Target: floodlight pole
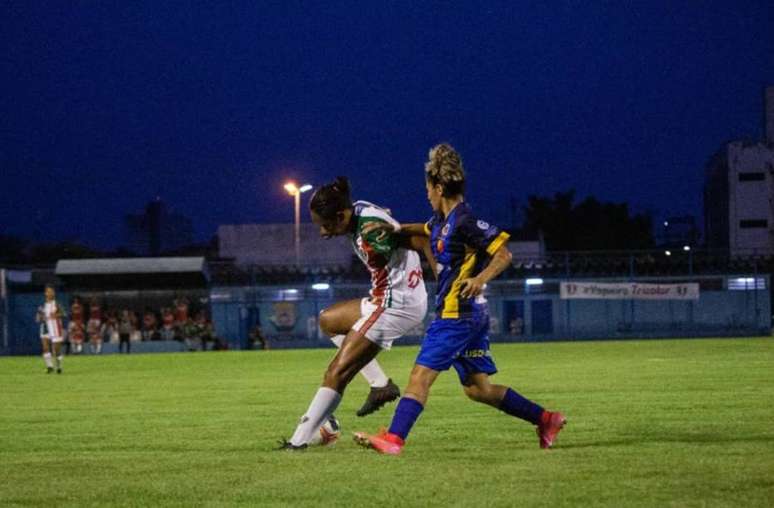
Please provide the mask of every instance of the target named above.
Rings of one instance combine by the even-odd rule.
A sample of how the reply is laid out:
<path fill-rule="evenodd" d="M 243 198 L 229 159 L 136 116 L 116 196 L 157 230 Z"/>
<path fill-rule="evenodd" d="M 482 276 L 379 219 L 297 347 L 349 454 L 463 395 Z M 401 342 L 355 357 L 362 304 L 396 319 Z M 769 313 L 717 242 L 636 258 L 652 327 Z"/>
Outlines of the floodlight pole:
<path fill-rule="evenodd" d="M 294 198 L 294 240 L 295 262 L 296 266 L 300 265 L 300 204 L 301 194 L 312 189 L 311 184 L 305 184 L 299 187 L 293 182 L 289 182 L 284 185 L 285 190 Z"/>
<path fill-rule="evenodd" d="M 300 265 L 300 200 L 301 192 L 297 190 L 294 194 L 295 219 L 294 228 L 294 236 L 295 258 L 295 262 L 296 266 Z"/>

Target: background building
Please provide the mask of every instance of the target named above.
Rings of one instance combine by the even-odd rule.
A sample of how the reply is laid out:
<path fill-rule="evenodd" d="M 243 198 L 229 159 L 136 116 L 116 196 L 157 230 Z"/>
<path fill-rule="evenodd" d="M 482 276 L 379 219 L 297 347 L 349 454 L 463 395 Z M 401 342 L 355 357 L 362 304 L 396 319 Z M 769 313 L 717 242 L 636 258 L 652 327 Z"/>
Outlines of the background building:
<path fill-rule="evenodd" d="M 293 224 L 245 224 L 241 225 L 220 225 L 217 233 L 219 244 L 218 257 L 231 260 L 238 266 L 256 265 L 265 266 L 279 265 L 286 266 L 295 264 Z M 362 263 L 356 258 L 349 237 L 343 236 L 327 239 L 320 237 L 318 227 L 311 223 L 301 224 L 300 247 L 300 265 L 305 267 L 348 268 L 354 265 L 358 266 Z M 513 254 L 515 262 L 540 262 L 545 257 L 545 247 L 542 240 L 521 242 L 520 238 L 507 244 Z"/>
<path fill-rule="evenodd" d="M 128 249 L 137 254 L 149 256 L 158 256 L 163 252 L 178 249 L 185 246 L 190 245 L 194 242 L 194 233 L 191 219 L 179 214 L 170 212 L 163 201 L 158 198 L 147 204 L 144 213 L 135 215 L 131 214 L 125 216 L 124 222 Z"/>
<path fill-rule="evenodd" d="M 706 167 L 704 197 L 705 229 L 706 244 L 710 248 L 727 249 L 732 256 L 747 255 L 774 255 L 774 86 L 770 86 L 764 92 L 764 113 L 765 139 L 761 141 L 731 141 L 724 146 L 711 158 Z"/>
<path fill-rule="evenodd" d="M 243 224 L 241 225 L 222 225 L 218 227 L 219 257 L 233 260 L 238 265 L 295 265 L 294 235 L 293 224 Z M 326 239 L 320 236 L 318 227 L 311 223 L 300 224 L 300 264 L 305 266 L 338 267 L 350 267 L 354 253 L 348 237 L 343 236 Z"/>

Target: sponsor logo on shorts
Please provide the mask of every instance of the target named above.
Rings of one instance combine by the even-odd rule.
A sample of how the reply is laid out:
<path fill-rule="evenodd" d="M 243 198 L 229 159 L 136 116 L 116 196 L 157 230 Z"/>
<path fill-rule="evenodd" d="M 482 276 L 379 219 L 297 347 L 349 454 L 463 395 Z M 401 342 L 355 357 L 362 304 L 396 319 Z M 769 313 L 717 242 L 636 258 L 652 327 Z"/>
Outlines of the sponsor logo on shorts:
<path fill-rule="evenodd" d="M 464 358 L 476 358 L 491 357 L 491 353 L 489 350 L 477 349 L 469 350 L 464 352 L 461 356 Z"/>

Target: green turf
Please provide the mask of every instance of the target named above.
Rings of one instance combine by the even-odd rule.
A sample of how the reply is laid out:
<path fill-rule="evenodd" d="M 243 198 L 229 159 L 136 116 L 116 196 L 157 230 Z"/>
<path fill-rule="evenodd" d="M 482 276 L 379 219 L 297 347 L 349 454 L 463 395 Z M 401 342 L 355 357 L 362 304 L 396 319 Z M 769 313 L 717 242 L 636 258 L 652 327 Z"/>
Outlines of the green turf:
<path fill-rule="evenodd" d="M 350 440 L 351 432 L 388 424 L 394 406 L 363 419 L 353 416 L 367 392 L 362 378 L 355 380 L 337 413 L 346 433 L 336 447 L 296 453 L 272 451 L 278 438 L 289 435 L 316 389 L 332 350 L 168 354 L 66 358 L 64 375 L 45 375 L 41 358 L 0 358 L 0 506 L 127 505 L 131 506 L 324 505 L 403 506 L 773 506 L 774 500 L 774 342 L 771 338 L 493 345 L 500 373 L 494 379 L 549 407 L 564 410 L 570 420 L 552 451 L 539 450 L 532 426 L 465 399 L 452 372 L 440 377 L 401 457 L 385 457 L 359 448 Z M 417 349 L 398 348 L 380 358 L 387 371 L 403 387 Z"/>

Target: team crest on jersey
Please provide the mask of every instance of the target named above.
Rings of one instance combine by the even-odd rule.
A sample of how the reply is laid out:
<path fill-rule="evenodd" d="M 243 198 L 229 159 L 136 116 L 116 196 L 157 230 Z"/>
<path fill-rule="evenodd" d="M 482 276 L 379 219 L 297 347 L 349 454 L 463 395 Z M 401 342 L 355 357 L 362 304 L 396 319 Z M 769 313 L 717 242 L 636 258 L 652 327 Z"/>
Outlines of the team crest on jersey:
<path fill-rule="evenodd" d="M 447 236 L 449 232 L 450 228 L 450 224 L 446 223 L 448 224 L 445 224 L 441 231 L 441 235 L 443 236 Z"/>
<path fill-rule="evenodd" d="M 477 222 L 477 226 L 482 230 L 488 230 L 490 226 L 487 222 L 482 220 L 478 220 Z"/>

